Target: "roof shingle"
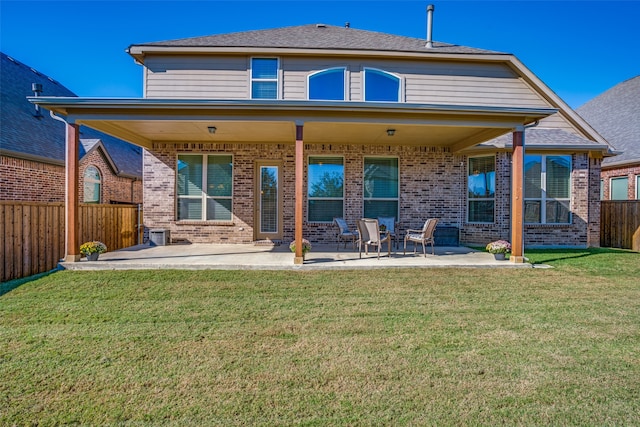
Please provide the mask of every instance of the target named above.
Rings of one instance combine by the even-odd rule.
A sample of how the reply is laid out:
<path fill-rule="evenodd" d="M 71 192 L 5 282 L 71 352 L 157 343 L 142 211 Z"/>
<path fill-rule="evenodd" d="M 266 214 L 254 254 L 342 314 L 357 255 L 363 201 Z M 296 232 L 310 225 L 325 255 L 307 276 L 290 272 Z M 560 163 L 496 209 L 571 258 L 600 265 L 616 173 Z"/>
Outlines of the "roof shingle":
<path fill-rule="evenodd" d="M 266 48 L 321 49 L 406 52 L 464 54 L 504 54 L 498 52 L 438 42 L 433 42 L 433 48 L 425 48 L 426 40 L 390 34 L 322 24 L 313 24 L 270 29 L 248 31 L 147 43 L 142 43 L 133 46 L 178 47 L 223 47 Z"/>

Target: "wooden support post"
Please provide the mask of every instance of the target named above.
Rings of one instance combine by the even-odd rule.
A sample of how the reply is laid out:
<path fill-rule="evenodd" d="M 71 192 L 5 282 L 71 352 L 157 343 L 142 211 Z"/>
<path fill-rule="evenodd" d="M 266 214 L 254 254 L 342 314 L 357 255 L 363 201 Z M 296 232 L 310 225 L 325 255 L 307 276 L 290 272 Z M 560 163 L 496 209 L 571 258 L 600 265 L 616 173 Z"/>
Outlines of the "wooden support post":
<path fill-rule="evenodd" d="M 66 174 L 65 217 L 65 262 L 75 262 L 79 261 L 81 256 L 79 250 L 80 243 L 79 240 L 79 190 L 78 186 L 79 176 L 79 125 L 75 124 L 66 124 Z"/>
<path fill-rule="evenodd" d="M 524 254 L 524 155 L 524 127 L 519 127 L 513 133 L 512 173 L 511 217 L 511 252 L 510 261 L 516 263 L 522 263 L 525 261 Z"/>
<path fill-rule="evenodd" d="M 303 232 L 303 198 L 304 188 L 303 184 L 304 172 L 304 157 L 303 134 L 303 125 L 296 122 L 295 162 L 295 246 L 295 253 L 294 264 L 303 264 L 304 260 L 302 248 Z"/>

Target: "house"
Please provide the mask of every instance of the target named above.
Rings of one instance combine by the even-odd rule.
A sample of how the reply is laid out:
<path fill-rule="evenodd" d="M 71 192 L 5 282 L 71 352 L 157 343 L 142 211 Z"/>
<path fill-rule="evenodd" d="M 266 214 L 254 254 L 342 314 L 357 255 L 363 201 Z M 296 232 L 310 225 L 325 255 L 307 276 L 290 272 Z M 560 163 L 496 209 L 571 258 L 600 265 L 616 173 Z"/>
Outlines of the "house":
<path fill-rule="evenodd" d="M 620 152 L 619 156 L 604 159 L 602 163 L 601 184 L 601 198 L 607 200 L 617 200 L 640 199 L 640 75 L 616 85 L 577 109 L 578 113 L 585 119 Z"/>
<path fill-rule="evenodd" d="M 70 147 L 78 125 L 85 125 L 127 140 L 144 148 L 144 222 L 147 227 L 168 229 L 173 241 L 221 243 L 248 243 L 260 240 L 334 242 L 333 217 L 344 217 L 352 224 L 360 217 L 396 216 L 400 229 L 420 227 L 428 217 L 437 217 L 441 225 L 458 230 L 461 244 L 482 244 L 501 238 L 512 240 L 512 262 L 523 262 L 523 245 L 599 246 L 599 182 L 601 160 L 612 154 L 608 142 L 512 54 L 436 42 L 430 35 L 425 40 L 337 26 L 315 24 L 131 45 L 127 51 L 143 68 L 144 97 L 140 99 L 106 99 L 43 97 L 29 99 L 68 121 Z M 302 252 L 296 251 L 294 262 L 302 263 Z"/>
<path fill-rule="evenodd" d="M 27 100 L 28 96 L 38 95 L 72 97 L 77 96 L 58 82 L 5 54 L 0 52 L 1 99 L 0 106 L 1 121 L 0 142 L 0 201 L 64 202 L 65 198 L 65 123 L 51 117 L 48 111 L 41 110 Z M 80 200 L 85 203 L 142 203 L 142 151 L 139 147 L 82 125 L 80 132 L 79 158 Z"/>

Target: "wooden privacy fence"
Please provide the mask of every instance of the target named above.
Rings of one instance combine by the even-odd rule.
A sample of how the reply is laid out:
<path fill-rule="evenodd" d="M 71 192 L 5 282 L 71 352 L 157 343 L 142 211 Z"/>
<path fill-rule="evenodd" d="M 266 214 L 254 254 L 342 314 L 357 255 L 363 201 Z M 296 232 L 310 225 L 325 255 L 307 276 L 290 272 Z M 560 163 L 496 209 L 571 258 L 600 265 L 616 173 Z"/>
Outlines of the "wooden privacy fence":
<path fill-rule="evenodd" d="M 52 270 L 64 256 L 65 246 L 65 208 L 63 203 L 50 203 L 4 201 L 0 203 L 0 236 L 4 237 L 0 249 L 0 281 L 6 281 Z M 142 231 L 142 227 L 138 227 L 138 218 L 142 219 L 142 211 L 135 205 L 102 205 L 80 204 L 80 243 L 93 240 L 99 240 L 106 244 L 109 251 L 135 245 L 143 239 L 138 240 L 138 234 Z"/>
<path fill-rule="evenodd" d="M 607 247 L 629 249 L 636 251 L 640 251 L 640 200 L 627 200 L 623 201 L 601 201 L 600 244 L 603 247 Z"/>

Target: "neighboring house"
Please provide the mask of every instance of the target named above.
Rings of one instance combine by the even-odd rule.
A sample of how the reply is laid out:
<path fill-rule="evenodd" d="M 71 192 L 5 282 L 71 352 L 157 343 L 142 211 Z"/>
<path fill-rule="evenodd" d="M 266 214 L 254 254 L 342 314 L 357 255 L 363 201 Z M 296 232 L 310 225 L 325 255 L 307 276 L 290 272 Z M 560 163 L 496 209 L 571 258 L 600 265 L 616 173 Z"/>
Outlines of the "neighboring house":
<path fill-rule="evenodd" d="M 56 81 L 0 52 L 1 99 L 0 106 L 0 200 L 54 202 L 63 202 L 65 197 L 65 124 L 52 118 L 47 110 L 38 110 L 26 97 L 34 95 L 34 87 L 43 96 L 76 97 L 73 93 Z M 87 203 L 142 203 L 142 151 L 139 147 L 84 126 L 80 130 L 79 165 L 80 201 Z"/>
<path fill-rule="evenodd" d="M 611 154 L 610 145 L 513 55 L 491 51 L 362 30 L 319 24 L 191 38 L 130 46 L 129 54 L 144 67 L 144 98 L 119 100 L 63 98 L 42 98 L 30 100 L 69 119 L 69 129 L 82 123 L 144 146 L 144 222 L 147 227 L 169 229 L 172 240 L 214 243 L 247 243 L 264 239 L 322 242 L 335 241 L 334 217 L 345 217 L 351 225 L 360 217 L 396 216 L 400 229 L 420 227 L 428 217 L 438 217 L 442 226 L 459 229 L 461 243 L 482 245 L 499 238 L 512 239 L 515 246 L 513 260 L 522 261 L 522 238 L 527 245 L 599 246 L 599 181 L 601 160 Z"/>
<path fill-rule="evenodd" d="M 615 157 L 605 159 L 602 164 L 601 198 L 607 200 L 617 200 L 640 199 L 640 76 L 636 76 L 613 87 L 575 110 L 594 127 L 620 154 Z"/>

